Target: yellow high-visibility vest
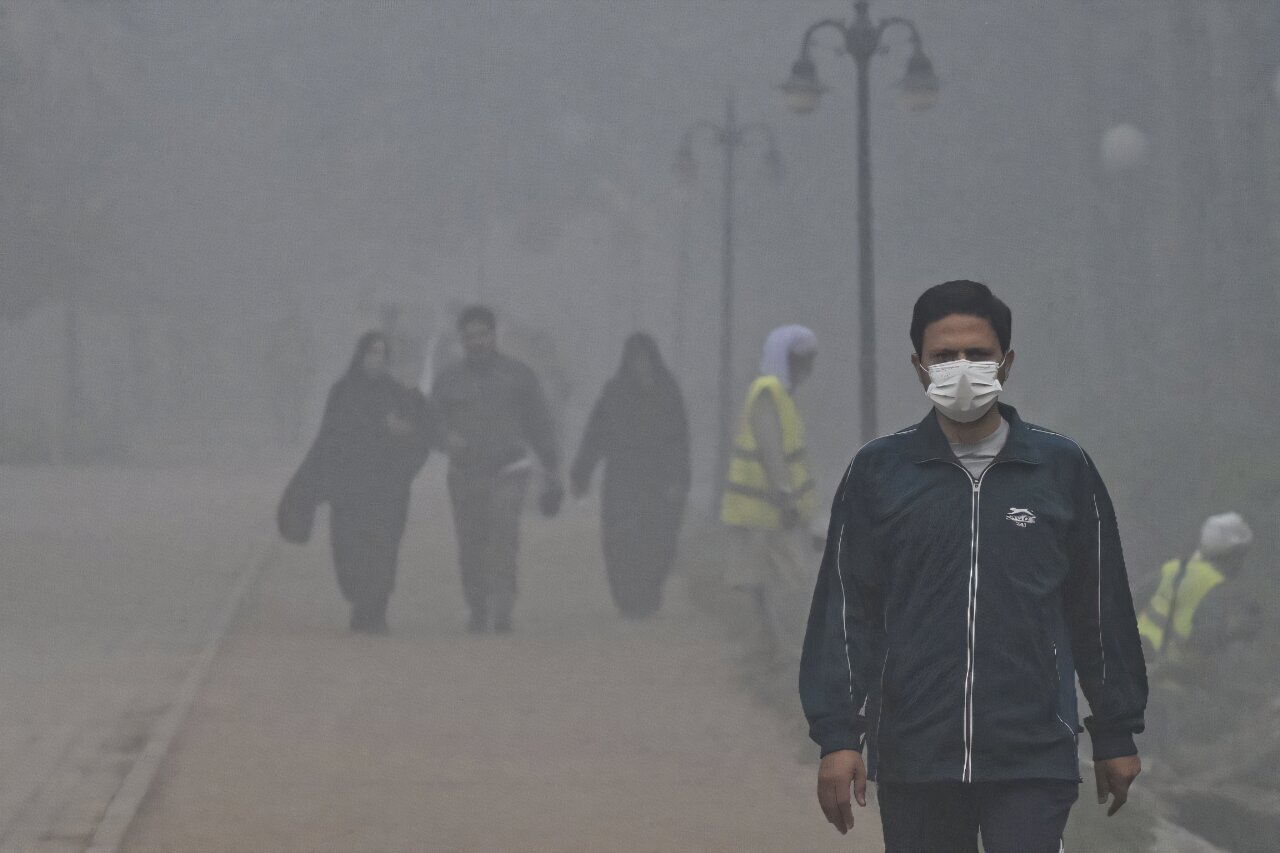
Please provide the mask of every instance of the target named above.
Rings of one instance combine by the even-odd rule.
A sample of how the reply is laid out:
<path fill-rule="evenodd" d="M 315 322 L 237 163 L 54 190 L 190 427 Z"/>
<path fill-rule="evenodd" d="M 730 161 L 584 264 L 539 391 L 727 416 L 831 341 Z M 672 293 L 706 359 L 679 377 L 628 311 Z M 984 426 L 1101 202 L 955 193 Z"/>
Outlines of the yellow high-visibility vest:
<path fill-rule="evenodd" d="M 781 512 L 783 497 L 769 482 L 760 458 L 758 442 L 751 428 L 750 413 L 760 394 L 770 393 L 780 419 L 785 453 L 791 480 L 790 486 L 802 518 L 811 518 L 817 507 L 816 485 L 812 477 L 807 454 L 805 428 L 794 401 L 777 376 L 768 375 L 757 378 L 750 386 L 735 440 L 721 506 L 721 521 L 732 526 L 776 531 L 782 527 Z"/>
<path fill-rule="evenodd" d="M 1225 577 L 1210 563 L 1197 555 L 1186 562 L 1184 571 L 1182 560 L 1171 560 L 1162 567 L 1160 584 L 1151 600 L 1138 618 L 1139 634 L 1158 652 L 1171 659 L 1177 657 L 1192 635 L 1196 610 L 1207 595 L 1216 587 L 1225 581 Z M 1167 636 L 1170 629 L 1173 636 Z"/>

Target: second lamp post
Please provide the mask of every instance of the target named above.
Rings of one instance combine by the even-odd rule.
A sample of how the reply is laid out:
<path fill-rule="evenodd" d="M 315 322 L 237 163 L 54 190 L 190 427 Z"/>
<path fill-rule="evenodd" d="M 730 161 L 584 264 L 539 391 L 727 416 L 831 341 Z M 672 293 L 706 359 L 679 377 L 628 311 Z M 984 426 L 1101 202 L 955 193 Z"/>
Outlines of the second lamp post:
<path fill-rule="evenodd" d="M 723 150 L 722 247 L 722 279 L 720 299 L 720 352 L 718 382 L 717 449 L 715 478 L 722 477 L 727 470 L 733 400 L 732 368 L 733 360 L 732 327 L 734 292 L 734 206 L 735 156 L 737 149 L 759 134 L 766 145 L 765 165 L 774 178 L 780 175 L 781 159 L 772 130 L 765 124 L 758 122 L 739 124 L 736 115 L 734 100 L 731 94 L 726 101 L 724 122 L 720 124 L 707 120 L 697 122 L 686 130 L 677 151 L 675 168 L 682 181 L 690 184 L 696 176 L 696 162 L 693 145 L 699 132 L 705 132 L 714 144 Z"/>
<path fill-rule="evenodd" d="M 813 35 L 824 28 L 839 32 L 845 50 L 854 60 L 857 73 L 857 215 L 860 346 L 860 411 L 863 440 L 868 441 L 877 436 L 876 396 L 874 267 L 872 249 L 872 208 L 869 115 L 869 75 L 872 58 L 883 52 L 882 39 L 888 28 L 899 26 L 908 30 L 912 50 L 900 86 L 908 106 L 916 110 L 927 109 L 936 102 L 939 84 L 931 62 L 923 52 L 921 37 L 914 23 L 902 17 L 889 17 L 874 22 L 869 15 L 867 0 L 857 0 L 854 4 L 855 15 L 852 23 L 829 19 L 812 24 L 805 32 L 799 59 L 793 65 L 790 79 L 781 86 L 789 109 L 798 114 L 812 113 L 826 88 L 819 80 L 810 52 Z"/>

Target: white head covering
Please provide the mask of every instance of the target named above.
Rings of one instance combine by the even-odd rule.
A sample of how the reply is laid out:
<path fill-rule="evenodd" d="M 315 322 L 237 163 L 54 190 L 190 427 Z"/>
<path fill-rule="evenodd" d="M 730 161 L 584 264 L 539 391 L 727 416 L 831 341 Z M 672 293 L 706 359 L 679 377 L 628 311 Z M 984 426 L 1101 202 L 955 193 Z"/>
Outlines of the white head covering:
<path fill-rule="evenodd" d="M 1203 524 L 1200 539 L 1200 550 L 1204 556 L 1209 557 L 1222 554 L 1237 548 L 1247 547 L 1252 543 L 1253 537 L 1252 530 L 1240 515 L 1236 511 L 1209 517 Z"/>
<path fill-rule="evenodd" d="M 764 345 L 760 371 L 761 376 L 774 375 L 787 387 L 792 387 L 788 355 L 793 354 L 801 356 L 815 354 L 817 347 L 816 335 L 808 327 L 793 324 L 778 327 L 769 333 Z"/>

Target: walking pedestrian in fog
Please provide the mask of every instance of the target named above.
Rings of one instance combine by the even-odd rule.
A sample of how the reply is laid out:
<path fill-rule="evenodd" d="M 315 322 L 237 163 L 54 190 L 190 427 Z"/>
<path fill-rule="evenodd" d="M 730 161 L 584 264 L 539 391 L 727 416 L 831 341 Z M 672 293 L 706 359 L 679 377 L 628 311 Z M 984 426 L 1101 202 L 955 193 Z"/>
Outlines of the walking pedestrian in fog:
<path fill-rule="evenodd" d="M 663 584 L 673 565 L 690 479 L 689 439 L 686 412 L 680 388 L 663 361 L 654 339 L 646 333 L 635 333 L 626 340 L 618 373 L 607 383 L 590 416 L 569 478 L 575 498 L 586 494 L 595 468 L 603 460 L 605 467 L 602 489 L 601 516 L 604 560 L 611 593 L 619 612 L 626 617 L 645 617 L 659 610 Z"/>
<path fill-rule="evenodd" d="M 563 493 L 559 472 L 559 454 L 553 421 L 536 374 L 525 363 L 497 351 L 496 318 L 491 309 L 477 305 L 464 309 L 457 320 L 464 351 L 463 359 L 444 368 L 435 379 L 431 396 L 442 421 L 444 447 L 449 456 L 448 486 L 452 502 L 464 593 L 471 612 L 469 631 L 510 633 L 512 611 L 515 601 L 520 514 L 536 456 L 543 469 L 545 479 L 541 503 L 546 514 L 553 514 Z"/>
<path fill-rule="evenodd" d="M 372 331 L 360 338 L 348 370 L 330 391 L 319 433 L 304 467 L 313 466 L 308 480 L 317 484 L 320 499 L 330 503 L 330 531 L 333 559 L 340 590 L 351 606 L 350 628 L 355 632 L 380 634 L 387 632 L 386 611 L 395 580 L 399 548 L 406 521 L 412 480 L 425 462 L 432 441 L 433 421 L 428 403 L 420 392 L 403 387 L 387 374 L 389 347 L 383 334 Z"/>
<path fill-rule="evenodd" d="M 916 301 L 910 328 L 913 368 L 933 407 L 917 425 L 867 443 L 855 456 L 834 499 L 827 545 L 812 600 L 800 674 L 800 692 L 812 736 L 821 748 L 817 795 L 826 818 L 843 834 L 854 825 L 849 791 L 864 806 L 866 780 L 876 778 L 886 851 L 977 851 L 979 834 L 986 853 L 1057 853 L 1079 785 L 1076 673 L 1093 715 L 1084 720 L 1091 736 L 1098 801 L 1119 810 L 1140 767 L 1133 735 L 1143 731 L 1148 683 L 1115 515 L 1101 477 L 1089 456 L 1071 439 L 1021 420 L 1014 408 L 996 402 L 1014 362 L 1010 309 L 979 282 L 953 280 L 929 289 Z"/>

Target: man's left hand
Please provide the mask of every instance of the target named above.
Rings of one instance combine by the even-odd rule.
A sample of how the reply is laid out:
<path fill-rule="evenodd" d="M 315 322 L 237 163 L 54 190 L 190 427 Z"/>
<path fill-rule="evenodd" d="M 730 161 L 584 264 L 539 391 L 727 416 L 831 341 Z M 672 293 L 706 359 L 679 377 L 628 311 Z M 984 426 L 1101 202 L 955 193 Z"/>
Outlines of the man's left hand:
<path fill-rule="evenodd" d="M 1125 804 L 1131 784 L 1141 772 L 1141 763 L 1138 755 L 1132 755 L 1103 760 L 1095 762 L 1095 774 L 1097 785 L 1098 804 L 1106 804 L 1109 794 L 1112 800 L 1106 816 L 1111 817 Z"/>

